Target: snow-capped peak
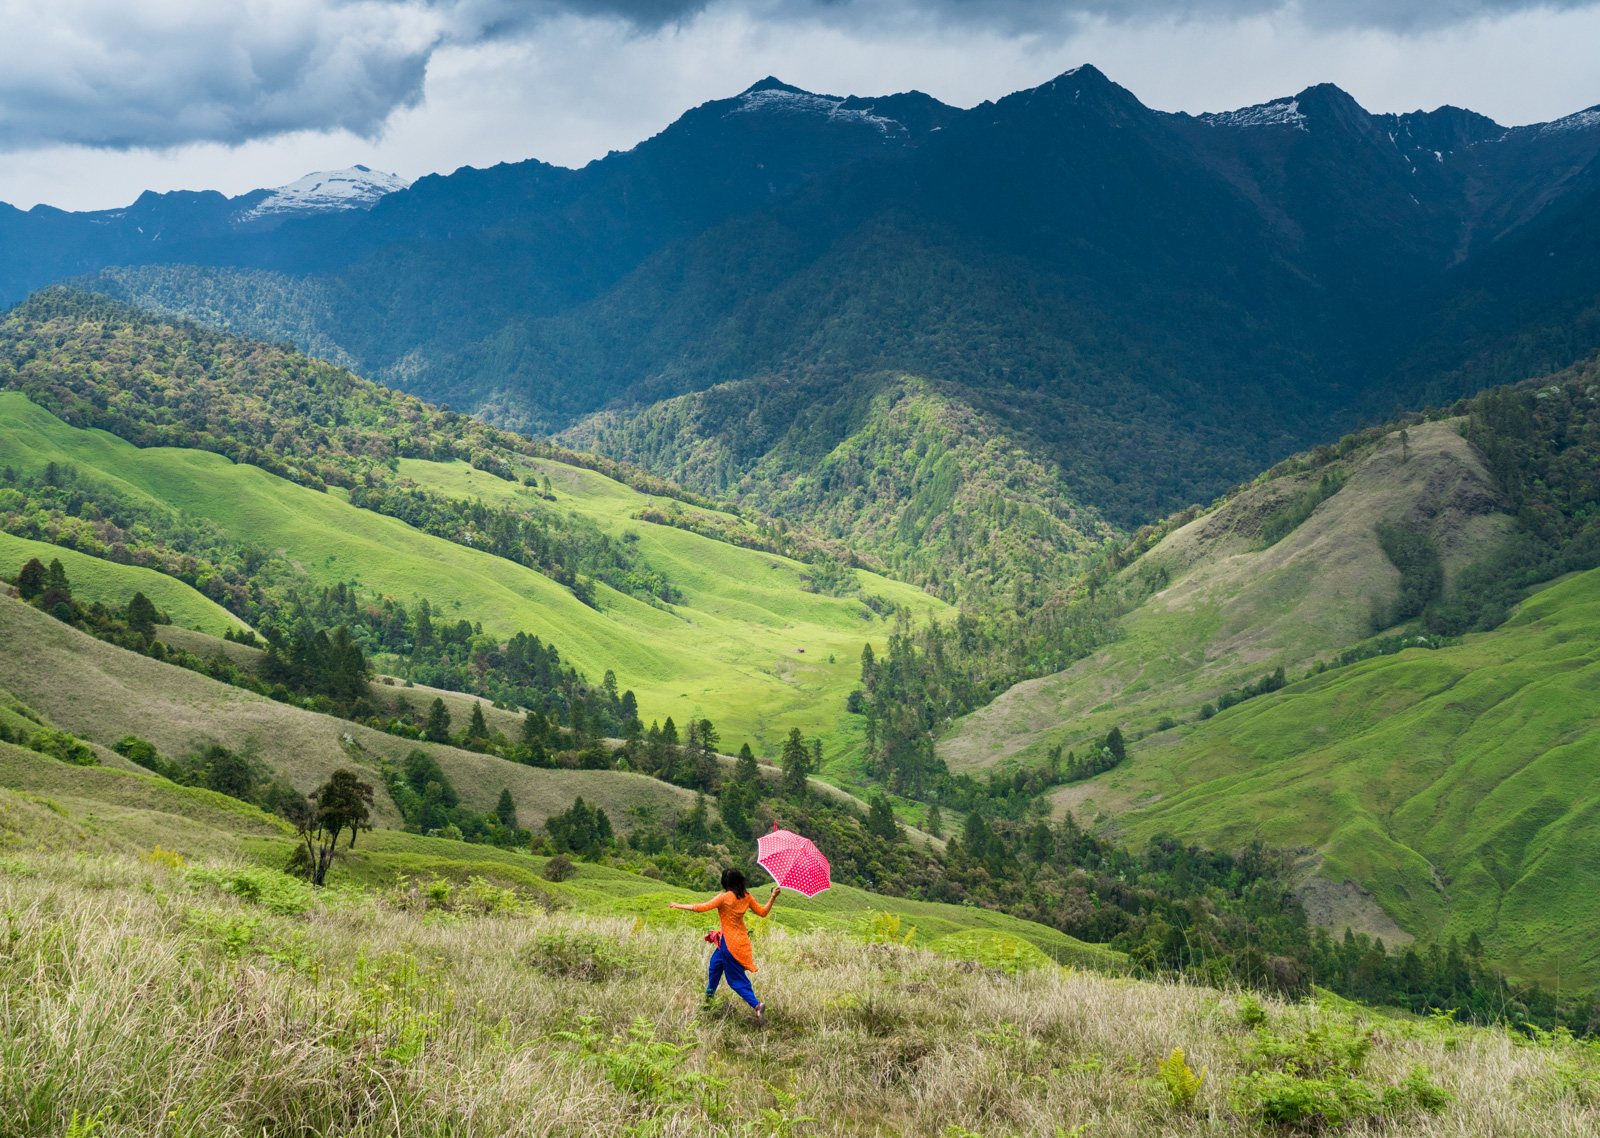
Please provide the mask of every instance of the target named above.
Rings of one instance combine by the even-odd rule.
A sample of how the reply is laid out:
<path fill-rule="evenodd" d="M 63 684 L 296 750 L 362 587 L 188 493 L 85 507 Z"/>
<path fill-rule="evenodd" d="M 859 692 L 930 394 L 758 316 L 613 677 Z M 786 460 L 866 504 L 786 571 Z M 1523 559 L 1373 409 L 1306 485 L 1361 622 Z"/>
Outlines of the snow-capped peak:
<path fill-rule="evenodd" d="M 1289 126 L 1305 131 L 1306 116 L 1299 111 L 1298 100 L 1288 99 L 1227 112 L 1200 115 L 1200 119 L 1212 125 L 1229 126 L 1243 128 L 1271 126 Z"/>
<path fill-rule="evenodd" d="M 244 222 L 268 218 L 352 209 L 370 209 L 381 196 L 409 187 L 409 181 L 397 175 L 373 170 L 360 164 L 346 169 L 312 173 L 273 191 L 253 208 L 240 215 L 239 221 Z"/>

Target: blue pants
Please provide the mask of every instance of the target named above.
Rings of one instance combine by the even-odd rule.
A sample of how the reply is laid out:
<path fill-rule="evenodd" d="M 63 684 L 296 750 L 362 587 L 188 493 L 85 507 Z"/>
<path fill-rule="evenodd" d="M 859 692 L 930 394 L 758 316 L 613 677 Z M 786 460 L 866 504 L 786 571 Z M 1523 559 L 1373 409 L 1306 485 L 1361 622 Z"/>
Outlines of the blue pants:
<path fill-rule="evenodd" d="M 707 990 L 706 994 L 708 999 L 714 995 L 724 977 L 729 987 L 753 1008 L 760 1008 L 760 1003 L 755 995 L 744 966 L 720 943 L 710 958 Z"/>

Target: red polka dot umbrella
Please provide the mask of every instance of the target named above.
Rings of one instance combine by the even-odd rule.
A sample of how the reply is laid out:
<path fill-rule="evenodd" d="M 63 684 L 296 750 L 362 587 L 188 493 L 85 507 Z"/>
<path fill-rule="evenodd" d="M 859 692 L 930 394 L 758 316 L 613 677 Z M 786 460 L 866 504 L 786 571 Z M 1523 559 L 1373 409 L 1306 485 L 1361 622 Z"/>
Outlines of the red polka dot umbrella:
<path fill-rule="evenodd" d="M 774 822 L 774 830 L 758 839 L 758 863 L 771 874 L 778 886 L 798 892 L 810 898 L 831 886 L 829 862 L 812 841 L 790 831 L 777 829 Z"/>

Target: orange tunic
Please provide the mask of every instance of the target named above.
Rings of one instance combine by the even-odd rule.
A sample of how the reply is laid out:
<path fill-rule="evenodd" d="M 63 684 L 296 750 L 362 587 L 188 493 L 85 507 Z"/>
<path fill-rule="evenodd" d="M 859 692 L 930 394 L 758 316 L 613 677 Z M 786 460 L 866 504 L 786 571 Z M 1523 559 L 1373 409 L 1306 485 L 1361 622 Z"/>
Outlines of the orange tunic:
<path fill-rule="evenodd" d="M 748 908 L 765 919 L 772 905 L 771 899 L 764 908 L 748 891 L 743 898 L 737 897 L 730 891 L 725 891 L 710 900 L 690 907 L 696 912 L 707 912 L 713 909 L 718 909 L 723 942 L 731 955 L 749 971 L 758 971 L 753 959 L 753 952 L 744 921 L 744 914 Z"/>

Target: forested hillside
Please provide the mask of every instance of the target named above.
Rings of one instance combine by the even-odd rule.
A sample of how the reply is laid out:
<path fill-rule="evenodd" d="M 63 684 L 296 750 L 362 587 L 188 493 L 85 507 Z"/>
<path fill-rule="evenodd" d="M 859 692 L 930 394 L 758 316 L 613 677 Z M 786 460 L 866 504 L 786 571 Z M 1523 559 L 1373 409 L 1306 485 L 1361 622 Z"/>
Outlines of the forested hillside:
<path fill-rule="evenodd" d="M 1075 504 L 1070 479 L 1060 467 L 1027 448 L 1025 437 L 961 400 L 960 394 L 912 377 L 886 374 L 842 387 L 800 383 L 773 391 L 738 383 L 670 401 L 643 415 L 598 414 L 562 437 L 576 447 L 604 450 L 645 468 L 672 471 L 675 479 L 754 504 L 767 513 L 804 523 L 855 550 L 869 551 L 897 574 L 952 602 L 979 608 L 1033 608 L 1087 568 L 1116 532 L 1096 510 Z"/>

